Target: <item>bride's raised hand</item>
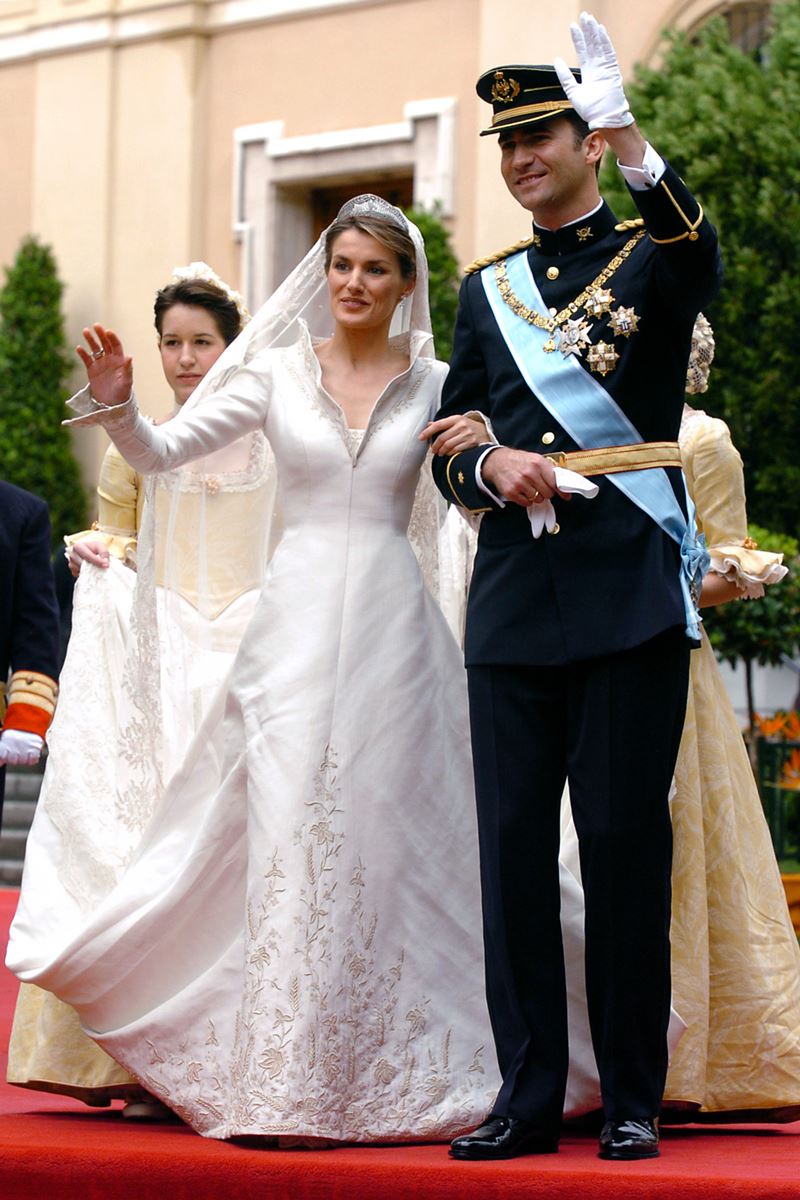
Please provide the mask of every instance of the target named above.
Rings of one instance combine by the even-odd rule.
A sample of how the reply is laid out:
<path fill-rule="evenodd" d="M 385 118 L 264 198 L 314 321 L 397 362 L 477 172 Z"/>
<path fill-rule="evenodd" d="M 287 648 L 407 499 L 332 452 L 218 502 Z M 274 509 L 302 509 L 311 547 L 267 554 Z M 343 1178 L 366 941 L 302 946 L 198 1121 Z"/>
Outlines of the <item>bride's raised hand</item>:
<path fill-rule="evenodd" d="M 428 423 L 419 436 L 421 440 L 428 440 L 435 455 L 450 456 L 478 446 L 493 443 L 495 440 L 478 414 L 470 415 L 455 414 Z"/>
<path fill-rule="evenodd" d="M 91 329 L 84 328 L 83 333 L 88 349 L 81 346 L 76 347 L 76 352 L 85 366 L 93 397 L 99 404 L 110 407 L 125 403 L 130 397 L 133 382 L 132 359 L 125 354 L 120 340 L 115 333 L 96 323 Z"/>

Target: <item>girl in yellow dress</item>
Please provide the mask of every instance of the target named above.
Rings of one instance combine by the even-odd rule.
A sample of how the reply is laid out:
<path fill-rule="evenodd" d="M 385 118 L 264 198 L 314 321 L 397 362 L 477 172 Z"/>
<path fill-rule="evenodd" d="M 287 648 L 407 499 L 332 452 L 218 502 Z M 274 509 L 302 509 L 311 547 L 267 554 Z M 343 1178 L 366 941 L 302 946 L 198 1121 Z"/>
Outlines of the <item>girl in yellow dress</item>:
<path fill-rule="evenodd" d="M 672 944 L 673 1004 L 688 1026 L 671 1061 L 665 1095 L 667 1107 L 698 1107 L 701 1113 L 749 1116 L 753 1119 L 794 1119 L 800 1111 L 800 955 L 771 841 L 746 748 L 707 635 L 703 631 L 701 648 L 692 655 L 686 721 L 676 768 L 672 816 L 674 835 Z M 748 537 L 742 462 L 724 422 L 686 406 L 680 433 L 682 462 L 712 560 L 700 598 L 702 608 L 725 602 L 750 602 L 786 573 L 779 555 L 759 551 Z M 694 361 L 713 353 L 710 327 L 696 329 Z M 690 370 L 689 391 L 705 390 L 702 370 L 694 379 Z"/>
<path fill-rule="evenodd" d="M 76 608 L 75 621 L 78 626 L 96 624 L 92 635 L 103 650 L 105 694 L 96 697 L 98 711 L 107 717 L 101 727 L 92 722 L 96 737 L 101 729 L 112 729 L 107 712 L 119 702 L 135 575 L 138 532 L 141 528 L 145 493 L 142 478 L 112 444 L 103 458 L 97 490 L 99 518 L 92 529 L 65 537 L 70 567 L 76 578 L 85 562 L 106 572 L 103 578 L 91 569 L 82 581 L 83 595 Z M 9 1045 L 8 1083 L 72 1096 L 92 1106 L 105 1107 L 114 1099 L 126 1100 L 125 1116 L 152 1119 L 168 1115 L 168 1110 L 142 1090 L 139 1082 L 83 1033 L 73 1009 L 37 986 L 22 984 Z M 170 282 L 157 293 L 154 311 L 163 371 L 174 397 L 174 415 L 227 345 L 237 336 L 248 316 L 242 300 L 203 262 L 176 269 Z M 73 891 L 85 887 L 92 871 L 101 867 L 100 857 L 86 841 L 83 814 L 79 817 L 72 806 L 82 787 L 72 773 L 73 764 L 59 755 L 55 742 L 41 802 L 61 813 L 61 824 L 75 845 L 76 860 L 68 867 Z M 222 489 L 221 501 L 222 531 L 229 555 L 231 531 L 243 527 L 234 510 L 247 495 L 242 489 Z M 88 719 L 87 696 L 70 694 L 68 668 L 66 686 L 62 691 L 62 710 L 81 708 Z M 266 455 L 255 473 L 263 484 L 268 468 Z M 105 781 L 84 765 L 84 769 L 101 789 Z M 100 748 L 106 758 L 113 757 L 113 749 L 106 744 Z"/>

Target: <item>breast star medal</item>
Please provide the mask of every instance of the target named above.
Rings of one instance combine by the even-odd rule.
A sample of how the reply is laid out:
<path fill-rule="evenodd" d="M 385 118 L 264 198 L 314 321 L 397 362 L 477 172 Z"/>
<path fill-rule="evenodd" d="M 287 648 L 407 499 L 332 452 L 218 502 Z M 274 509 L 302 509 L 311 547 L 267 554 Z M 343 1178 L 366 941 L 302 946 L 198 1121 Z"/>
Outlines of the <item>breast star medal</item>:
<path fill-rule="evenodd" d="M 628 337 L 637 330 L 640 318 L 633 307 L 627 308 L 620 306 L 615 310 L 609 314 L 609 324 L 615 335 L 620 336 Z"/>
<path fill-rule="evenodd" d="M 615 368 L 620 356 L 613 345 L 601 340 L 589 349 L 586 356 L 591 369 L 603 377 Z"/>
<path fill-rule="evenodd" d="M 571 355 L 580 357 L 584 349 L 590 345 L 590 333 L 592 326 L 584 319 L 571 318 L 564 322 L 555 332 L 557 339 L 557 347 L 565 358 Z"/>
<path fill-rule="evenodd" d="M 609 289 L 599 288 L 587 299 L 584 306 L 589 315 L 599 318 L 604 314 L 610 312 L 611 305 L 614 303 L 614 298 L 612 293 Z"/>

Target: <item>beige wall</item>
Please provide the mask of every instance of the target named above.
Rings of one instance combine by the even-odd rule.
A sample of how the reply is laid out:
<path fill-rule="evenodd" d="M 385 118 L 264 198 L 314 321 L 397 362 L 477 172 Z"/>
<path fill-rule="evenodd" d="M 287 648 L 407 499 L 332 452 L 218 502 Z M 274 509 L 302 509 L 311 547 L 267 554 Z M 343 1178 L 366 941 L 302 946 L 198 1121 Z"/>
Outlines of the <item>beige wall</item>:
<path fill-rule="evenodd" d="M 480 0 L 413 0 L 402 3 L 380 5 L 346 16 L 338 12 L 214 37 L 209 50 L 209 100 L 206 190 L 209 253 L 218 271 L 229 276 L 238 270 L 238 253 L 231 237 L 231 196 L 233 165 L 232 129 L 245 124 L 283 120 L 287 137 L 401 122 L 406 101 L 462 94 L 473 87 L 475 68 L 475 43 L 471 32 L 477 21 Z M 458 199 L 457 241 L 463 241 L 472 219 L 473 200 L 470 180 L 474 174 L 474 139 L 467 123 L 461 120 L 458 129 L 457 159 L 463 183 Z M 357 50 L 353 54 L 353 27 L 357 22 Z"/>
<path fill-rule="evenodd" d="M 117 51 L 113 103 L 114 113 L 109 165 L 111 179 L 108 228 L 108 277 L 103 297 L 102 315 L 123 334 L 136 358 L 136 385 L 144 406 L 159 412 L 170 404 L 155 348 L 152 307 L 155 290 L 169 279 L 173 267 L 206 255 L 202 213 L 206 41 L 195 37 L 182 37 L 137 45 Z"/>
<path fill-rule="evenodd" d="M 452 228 L 457 254 L 463 262 L 526 234 L 529 220 L 505 193 L 499 177 L 496 140 L 476 136 L 487 115 L 473 88 L 479 72 L 504 62 L 551 61 L 556 53 L 572 59 L 568 27 L 584 5 L 578 0 L 317 0 L 307 5 L 271 0 L 200 0 L 192 5 L 160 0 L 0 0 L 0 195 L 0 262 L 9 263 L 22 237 L 33 231 L 53 245 L 64 281 L 69 338 L 76 340 L 83 325 L 99 317 L 118 328 L 135 358 L 137 386 L 144 408 L 161 413 L 169 403 L 154 347 L 151 299 L 174 265 L 203 257 L 235 285 L 244 260 L 232 226 L 236 129 L 280 121 L 285 139 L 402 123 L 408 103 L 451 98 L 456 101 L 453 145 L 455 164 Z M 655 0 L 632 11 L 631 0 L 595 0 L 593 12 L 610 27 L 625 70 L 653 54 L 661 28 L 668 24 L 692 25 L 719 5 L 719 0 Z M 84 435 L 78 444 L 89 475 L 94 473 L 103 437 Z"/>
<path fill-rule="evenodd" d="M 12 260 L 20 240 L 31 228 L 34 179 L 33 161 L 36 82 L 36 68 L 33 62 L 9 65 L 0 70 L 0 192 L 0 263 L 7 264 Z"/>

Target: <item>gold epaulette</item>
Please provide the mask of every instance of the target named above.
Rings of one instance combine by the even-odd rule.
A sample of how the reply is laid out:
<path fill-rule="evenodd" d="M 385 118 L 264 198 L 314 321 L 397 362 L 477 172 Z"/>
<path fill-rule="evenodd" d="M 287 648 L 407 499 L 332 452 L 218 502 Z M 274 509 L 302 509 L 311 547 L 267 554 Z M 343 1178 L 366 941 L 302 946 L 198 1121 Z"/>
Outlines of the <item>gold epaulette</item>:
<path fill-rule="evenodd" d="M 644 222 L 643 218 L 639 217 L 638 218 L 625 220 L 616 224 L 615 230 L 620 233 L 635 229 L 641 228 L 644 226 Z"/>
<path fill-rule="evenodd" d="M 470 274 L 476 273 L 485 267 L 497 262 L 531 245 L 532 241 L 532 237 L 527 237 L 507 247 L 488 256 L 474 260 L 464 268 L 464 274 Z"/>

